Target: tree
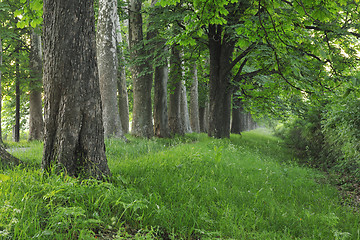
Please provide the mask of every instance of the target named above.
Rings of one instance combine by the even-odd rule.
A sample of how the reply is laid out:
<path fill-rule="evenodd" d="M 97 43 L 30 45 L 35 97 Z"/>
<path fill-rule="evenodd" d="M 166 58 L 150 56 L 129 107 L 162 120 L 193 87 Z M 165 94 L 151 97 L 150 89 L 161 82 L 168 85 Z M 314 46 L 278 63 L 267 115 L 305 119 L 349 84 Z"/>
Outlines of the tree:
<path fill-rule="evenodd" d="M 169 96 L 169 126 L 172 134 L 184 135 L 185 131 L 181 117 L 181 107 L 180 109 L 181 104 L 182 84 L 182 70 L 180 50 L 178 45 L 173 45 L 171 49 L 170 64 L 169 81 L 169 85 L 171 89 Z"/>
<path fill-rule="evenodd" d="M 44 81 L 45 103 L 45 131 L 44 152 L 42 162 L 42 168 L 48 171 L 54 165 L 62 168 L 71 176 L 78 176 L 82 175 L 99 179 L 110 175 L 105 153 L 104 134 L 100 89 L 96 58 L 95 26 L 93 0 L 76 1 L 68 0 L 44 0 L 44 24 L 43 28 L 44 44 Z"/>
<path fill-rule="evenodd" d="M 97 25 L 97 54 L 100 83 L 100 88 L 103 112 L 103 119 L 106 138 L 114 137 L 117 138 L 124 137 L 122 127 L 119 111 L 117 96 L 118 78 L 118 67 L 117 44 L 117 32 L 116 34 L 119 19 L 117 11 L 117 0 L 107 1 L 109 0 L 99 0 L 99 11 Z"/>
<path fill-rule="evenodd" d="M 184 81 L 181 81 L 181 87 L 180 106 L 180 111 L 181 121 L 184 128 L 184 132 L 186 133 L 190 133 L 192 132 L 189 114 L 188 102 L 187 97 L 187 93 L 185 83 Z"/>
<path fill-rule="evenodd" d="M 244 120 L 243 115 L 244 109 L 240 98 L 239 97 L 239 96 L 234 95 L 233 99 L 232 116 L 231 129 L 231 133 L 236 134 L 241 134 L 241 132 L 245 130 L 244 127 Z"/>
<path fill-rule="evenodd" d="M 2 143 L 2 134 L 1 121 L 2 123 L 1 118 L 2 102 L 2 88 L 1 90 L 2 82 L 2 72 L 1 70 L 2 66 L 3 52 L 2 43 L 2 39 L 0 35 L 0 144 L 1 142 L 0 146 Z"/>
<path fill-rule="evenodd" d="M 159 66 L 155 66 L 154 73 L 154 132 L 157 137 L 163 137 L 167 138 L 170 137 L 170 132 L 168 116 L 167 99 L 167 88 L 168 78 L 169 72 L 166 59 L 159 59 L 160 62 L 166 62 Z M 162 49 L 163 51 L 167 51 L 163 46 Z"/>
<path fill-rule="evenodd" d="M 118 73 L 117 90 L 118 88 L 118 102 L 120 118 L 123 132 L 125 134 L 129 132 L 129 107 L 128 96 L 126 80 L 126 76 L 125 59 L 123 51 L 121 47 L 118 47 L 117 50 L 119 62 Z M 122 35 L 120 29 L 120 22 L 118 22 L 117 33 L 117 47 L 123 41 L 122 39 Z"/>
<path fill-rule="evenodd" d="M 197 69 L 197 65 L 195 64 L 193 65 L 192 74 L 192 78 L 193 76 L 190 92 L 190 117 L 191 127 L 194 132 L 199 133 L 200 131 L 199 111 L 199 105 L 198 100 L 199 96 L 198 91 L 198 82 Z"/>
<path fill-rule="evenodd" d="M 146 58 L 146 52 L 144 48 L 143 26 L 141 10 L 142 0 L 129 0 L 129 44 L 132 61 L 131 69 L 133 81 L 133 110 L 132 133 L 136 136 L 149 138 L 154 135 L 153 129 L 152 114 L 151 92 L 152 86 L 152 76 L 149 64 Z"/>
<path fill-rule="evenodd" d="M 19 57 L 20 59 L 20 53 L 19 48 L 20 50 L 20 46 L 19 43 L 16 47 L 15 52 L 15 66 L 16 70 L 15 75 L 15 103 L 16 101 L 15 108 L 15 124 L 13 128 L 13 141 L 15 142 L 19 142 L 20 140 L 20 102 L 21 98 L 20 81 L 20 63 Z"/>
<path fill-rule="evenodd" d="M 30 63 L 30 77 L 29 86 L 30 90 L 29 103 L 30 107 L 29 114 L 29 140 L 43 140 L 43 130 L 44 126 L 42 108 L 42 56 L 41 39 L 40 35 L 36 32 L 37 30 L 33 29 L 31 35 Z"/>
<path fill-rule="evenodd" d="M 165 27 L 158 24 L 164 22 L 158 19 L 159 14 L 157 14 L 157 10 L 164 10 L 156 7 L 157 0 L 151 0 L 151 11 L 149 16 L 149 20 L 147 36 L 148 45 L 153 46 L 147 51 L 152 55 L 154 75 L 154 105 L 153 109 L 154 125 L 154 132 L 155 136 L 159 137 L 163 137 L 167 138 L 170 137 L 170 131 L 168 119 L 167 96 L 168 90 L 167 92 L 168 77 L 169 73 L 168 66 L 168 47 L 164 44 L 166 44 L 166 39 L 160 35 L 160 29 Z"/>

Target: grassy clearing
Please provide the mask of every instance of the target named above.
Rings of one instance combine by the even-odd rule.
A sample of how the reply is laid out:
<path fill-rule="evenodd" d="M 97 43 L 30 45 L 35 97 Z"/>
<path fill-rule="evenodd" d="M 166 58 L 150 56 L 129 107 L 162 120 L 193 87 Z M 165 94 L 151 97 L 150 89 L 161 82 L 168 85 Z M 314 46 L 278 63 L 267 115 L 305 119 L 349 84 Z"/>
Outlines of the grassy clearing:
<path fill-rule="evenodd" d="M 56 176 L 44 177 L 37 167 L 23 169 L 3 170 L 0 176 L 0 239 L 130 239 L 297 239 L 360 239 L 360 215 L 349 207 L 342 205 L 336 189 L 326 183 L 326 178 L 319 172 L 298 166 L 294 163 L 292 154 L 283 146 L 281 141 L 262 130 L 257 130 L 223 140 L 212 139 L 202 134 L 191 134 L 184 138 L 146 140 L 130 138 L 129 144 L 114 140 L 107 141 L 107 154 L 113 175 L 110 183 L 101 183 L 91 180 L 82 181 L 64 176 Z M 38 142 L 28 150 L 13 153 L 24 160 L 29 159 L 36 167 L 40 161 L 42 145 Z"/>

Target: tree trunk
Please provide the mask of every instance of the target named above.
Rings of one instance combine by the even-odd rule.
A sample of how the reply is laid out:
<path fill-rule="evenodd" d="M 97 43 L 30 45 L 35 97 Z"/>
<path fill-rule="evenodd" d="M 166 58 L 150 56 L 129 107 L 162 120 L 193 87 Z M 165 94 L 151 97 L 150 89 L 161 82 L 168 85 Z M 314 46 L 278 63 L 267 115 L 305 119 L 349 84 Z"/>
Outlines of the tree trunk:
<path fill-rule="evenodd" d="M 132 66 L 131 68 L 133 80 L 133 96 L 134 100 L 133 105 L 133 111 L 132 134 L 139 137 L 151 138 L 154 134 L 153 130 L 152 113 L 151 93 L 152 83 L 152 78 L 151 69 L 147 60 L 143 59 L 140 62 L 139 59 L 146 57 L 146 52 L 144 49 L 144 43 L 142 27 L 143 27 L 141 10 L 142 0 L 129 0 L 129 43 L 132 61 Z"/>
<path fill-rule="evenodd" d="M 154 120 L 154 132 L 155 136 L 160 137 L 168 138 L 171 136 L 170 131 L 168 118 L 167 99 L 167 87 L 169 71 L 168 66 L 168 61 L 166 56 L 168 51 L 168 49 L 165 44 L 166 44 L 166 39 L 161 39 L 158 35 L 158 30 L 153 26 L 155 22 L 153 15 L 149 15 L 149 23 L 147 37 L 147 41 L 152 41 L 151 45 L 154 46 L 150 51 L 149 55 L 152 54 L 154 55 L 153 63 L 154 73 L 154 108 L 153 112 Z M 152 0 L 151 3 L 153 9 L 158 0 Z"/>
<path fill-rule="evenodd" d="M 20 165 L 18 164 L 22 163 L 19 159 L 15 157 L 8 152 L 6 150 L 3 145 L 0 145 L 0 166 L 5 166 L 10 167 Z"/>
<path fill-rule="evenodd" d="M 118 94 L 118 102 L 120 118 L 123 132 L 125 134 L 129 132 L 129 111 L 128 96 L 126 80 L 125 58 L 121 47 L 117 47 L 118 58 L 119 59 L 118 74 L 117 88 Z M 120 27 L 120 23 L 121 22 L 117 21 L 117 46 L 123 41 L 121 32 Z"/>
<path fill-rule="evenodd" d="M 31 40 L 30 63 L 30 77 L 31 79 L 29 83 L 30 92 L 29 101 L 30 108 L 29 113 L 29 141 L 34 140 L 43 140 L 43 134 L 44 126 L 42 108 L 42 58 L 41 39 L 40 35 L 35 32 L 37 30 L 33 30 L 31 34 Z"/>
<path fill-rule="evenodd" d="M 206 128 L 205 127 L 204 119 L 205 115 L 205 108 L 207 107 L 203 106 L 200 106 L 199 109 L 199 116 L 200 128 L 200 132 L 204 132 L 203 133 L 207 132 Z"/>
<path fill-rule="evenodd" d="M 187 94 L 186 87 L 184 81 L 182 81 L 181 84 L 181 90 L 180 109 L 180 113 L 182 124 L 184 128 L 184 132 L 187 133 L 191 133 L 192 131 L 190 122 L 189 111 L 188 107 Z"/>
<path fill-rule="evenodd" d="M 45 131 L 44 152 L 42 162 L 42 168 L 49 171 L 53 165 L 60 167 L 70 176 L 76 176 L 93 177 L 97 179 L 102 179 L 110 174 L 105 153 L 104 130 L 102 119 L 102 110 L 98 71 L 96 57 L 95 24 L 93 5 L 93 0 L 74 1 L 68 0 L 44 0 L 44 81 L 45 103 Z"/>
<path fill-rule="evenodd" d="M 210 58 L 210 76 L 209 85 L 210 111 L 209 128 L 208 135 L 217 138 L 230 138 L 230 127 L 231 105 L 231 81 L 229 73 L 224 72 L 229 66 L 232 56 L 235 44 L 232 42 L 227 42 L 227 36 L 222 36 L 222 26 L 216 25 L 210 25 L 208 35 Z"/>
<path fill-rule="evenodd" d="M 16 102 L 15 111 L 15 122 L 13 136 L 13 141 L 15 142 L 19 142 L 20 140 L 20 97 L 21 93 L 20 88 L 20 75 L 19 56 L 19 50 L 17 47 L 16 53 L 16 57 L 15 61 L 16 69 L 15 89 L 15 98 Z"/>
<path fill-rule="evenodd" d="M 1 121 L 2 114 L 1 116 L 2 106 L 2 74 L 1 70 L 2 64 L 2 57 L 3 53 L 2 42 L 1 35 L 0 38 L 0 145 L 4 144 L 3 143 L 2 136 L 2 130 L 1 126 L 2 120 Z"/>
<path fill-rule="evenodd" d="M 192 76 L 193 74 L 193 81 L 191 86 L 190 95 L 190 119 L 192 131 L 198 133 L 200 132 L 199 110 L 198 95 L 198 85 L 197 68 L 196 64 L 194 64 L 193 69 Z"/>
<path fill-rule="evenodd" d="M 166 138 L 170 137 L 170 131 L 168 118 L 167 103 L 167 93 L 168 71 L 168 67 L 166 64 L 163 66 L 156 66 L 154 74 L 154 132 L 157 137 L 162 137 Z"/>
<path fill-rule="evenodd" d="M 124 138 L 119 111 L 117 95 L 118 79 L 117 35 L 116 31 L 118 18 L 117 11 L 117 0 L 99 0 L 99 12 L 97 26 L 97 55 L 100 84 L 100 90 L 102 102 L 104 130 L 104 134 L 106 138 Z"/>
<path fill-rule="evenodd" d="M 242 117 L 243 107 L 241 101 L 241 100 L 238 96 L 234 95 L 233 100 L 232 114 L 231 133 L 236 134 L 241 134 L 242 130 L 243 131 L 242 127 L 243 121 Z"/>
<path fill-rule="evenodd" d="M 179 46 L 172 46 L 172 50 L 170 58 L 170 72 L 169 81 L 171 90 L 169 96 L 169 125 L 171 133 L 174 134 L 184 135 L 184 128 L 183 124 L 181 120 L 181 111 L 180 106 L 182 87 L 182 77 L 181 58 L 180 53 Z"/>
<path fill-rule="evenodd" d="M 200 132 L 206 133 L 208 132 L 209 124 L 209 102 L 205 102 L 205 105 L 200 107 L 199 106 L 199 110 L 200 128 Z"/>

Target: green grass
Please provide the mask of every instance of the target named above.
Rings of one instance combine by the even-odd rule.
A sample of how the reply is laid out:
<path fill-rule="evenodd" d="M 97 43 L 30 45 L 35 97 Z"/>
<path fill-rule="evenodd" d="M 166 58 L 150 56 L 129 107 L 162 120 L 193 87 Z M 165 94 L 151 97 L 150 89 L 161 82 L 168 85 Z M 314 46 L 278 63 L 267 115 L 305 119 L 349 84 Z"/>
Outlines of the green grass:
<path fill-rule="evenodd" d="M 232 135 L 230 139 L 221 140 L 209 138 L 203 134 L 192 134 L 170 140 L 166 139 L 136 139 L 129 136 L 130 142 L 126 143 L 119 140 L 110 140 L 106 141 L 108 161 L 113 174 L 110 184 L 89 180 L 83 181 L 60 175 L 44 176 L 38 168 L 41 159 L 42 147 L 41 143 L 35 143 L 26 151 L 15 151 L 14 155 L 32 163 L 31 167 L 2 170 L 0 177 L 0 239 L 142 239 L 316 239 L 360 239 L 360 214 L 344 204 L 335 188 L 328 184 L 325 176 L 318 171 L 298 166 L 292 154 L 279 139 L 272 136 L 263 129 L 245 133 L 241 136 Z"/>

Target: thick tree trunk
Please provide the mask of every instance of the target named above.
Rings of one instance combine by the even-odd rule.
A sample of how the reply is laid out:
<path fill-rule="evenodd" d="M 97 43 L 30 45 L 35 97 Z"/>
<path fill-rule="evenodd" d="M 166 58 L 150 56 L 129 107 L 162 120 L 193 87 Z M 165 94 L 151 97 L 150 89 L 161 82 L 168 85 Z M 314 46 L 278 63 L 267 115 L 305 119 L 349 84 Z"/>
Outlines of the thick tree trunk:
<path fill-rule="evenodd" d="M 119 59 L 118 74 L 117 88 L 118 94 L 118 102 L 120 118 L 123 132 L 125 134 L 129 132 L 129 109 L 128 96 L 126 80 L 125 58 L 121 47 L 117 47 L 118 58 Z M 117 21 L 118 25 L 117 26 L 117 46 L 123 41 L 121 32 L 120 27 L 120 23 L 121 22 Z"/>
<path fill-rule="evenodd" d="M 166 138 L 170 137 L 170 131 L 168 118 L 167 103 L 167 91 L 168 73 L 168 69 L 167 64 L 163 66 L 156 66 L 154 74 L 154 132 L 157 137 L 162 137 Z"/>
<path fill-rule="evenodd" d="M 18 164 L 22 163 L 19 159 L 15 157 L 8 152 L 6 150 L 2 144 L 0 146 L 0 166 L 5 166 L 10 167 L 20 165 Z"/>
<path fill-rule="evenodd" d="M 144 43 L 142 27 L 142 17 L 141 10 L 142 0 L 129 0 L 129 43 L 132 60 L 132 66 L 131 68 L 133 80 L 133 96 L 134 100 L 133 105 L 133 111 L 132 134 L 136 136 L 149 138 L 154 135 L 153 129 L 152 114 L 151 92 L 152 84 L 152 76 L 149 64 L 145 59 L 140 60 L 138 59 L 146 57 L 146 52 L 144 49 Z"/>
<path fill-rule="evenodd" d="M 243 122 L 242 114 L 243 112 L 243 107 L 241 101 L 241 99 L 237 96 L 234 95 L 233 99 L 232 116 L 231 129 L 231 133 L 236 134 L 241 134 L 241 133 L 243 130 L 242 126 Z"/>
<path fill-rule="evenodd" d="M 42 58 L 41 39 L 40 35 L 35 32 L 37 30 L 33 30 L 31 36 L 30 66 L 31 79 L 29 83 L 30 90 L 29 103 L 30 107 L 29 114 L 29 141 L 34 140 L 43 140 L 43 134 L 44 126 L 42 108 Z"/>
<path fill-rule="evenodd" d="M 198 85 L 197 68 L 196 64 L 194 64 L 192 73 L 193 77 L 193 81 L 191 86 L 190 95 L 190 119 L 192 131 L 198 133 L 200 132 L 199 110 L 198 95 Z"/>
<path fill-rule="evenodd" d="M 227 37 L 222 35 L 222 26 L 216 25 L 210 25 L 208 36 L 210 56 L 210 75 L 209 86 L 210 114 L 208 135 L 217 138 L 230 138 L 230 127 L 231 105 L 231 83 L 230 74 L 225 72 L 229 65 L 231 60 L 234 48 L 234 43 L 226 41 Z"/>
<path fill-rule="evenodd" d="M 95 26 L 93 4 L 92 0 L 75 1 L 69 0 L 44 0 L 44 75 L 45 107 L 45 131 L 44 152 L 42 162 L 42 169 L 49 170 L 54 165 L 60 167 L 72 176 L 78 176 L 93 177 L 97 179 L 102 179 L 110 174 L 105 153 L 104 130 L 102 119 L 102 111 L 100 90 L 96 56 Z"/>
<path fill-rule="evenodd" d="M 119 111 L 117 95 L 118 79 L 117 35 L 116 31 L 118 18 L 117 11 L 117 0 L 99 0 L 99 12 L 97 26 L 97 55 L 99 74 L 103 114 L 104 132 L 106 138 L 124 138 Z"/>
<path fill-rule="evenodd" d="M 183 124 L 181 120 L 181 112 L 180 105 L 182 89 L 182 77 L 181 58 L 180 53 L 179 46 L 172 46 L 172 49 L 170 59 L 170 67 L 169 86 L 171 90 L 169 96 L 169 125 L 171 133 L 174 134 L 184 135 L 185 131 Z"/>
<path fill-rule="evenodd" d="M 181 93 L 180 108 L 182 125 L 184 126 L 184 132 L 187 133 L 191 133 L 192 131 L 190 121 L 188 103 L 187 98 L 187 94 L 186 87 L 184 81 L 182 81 L 181 86 Z"/>

